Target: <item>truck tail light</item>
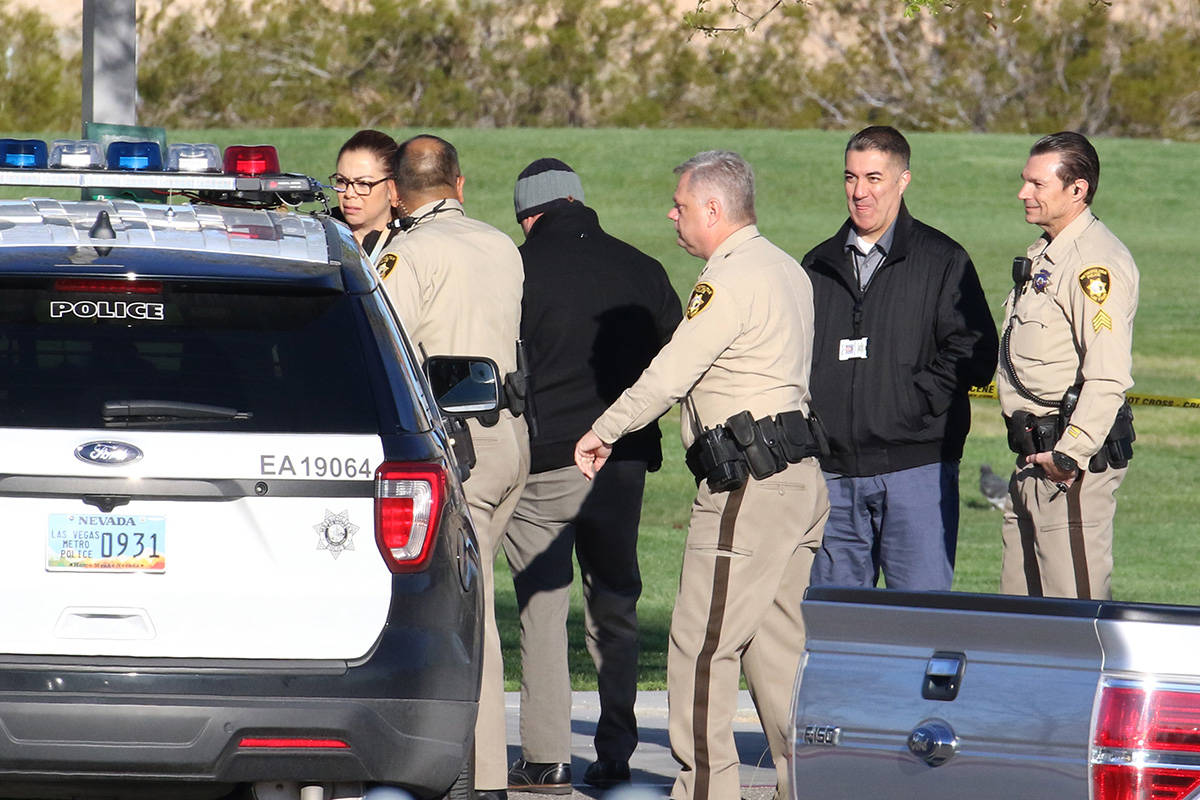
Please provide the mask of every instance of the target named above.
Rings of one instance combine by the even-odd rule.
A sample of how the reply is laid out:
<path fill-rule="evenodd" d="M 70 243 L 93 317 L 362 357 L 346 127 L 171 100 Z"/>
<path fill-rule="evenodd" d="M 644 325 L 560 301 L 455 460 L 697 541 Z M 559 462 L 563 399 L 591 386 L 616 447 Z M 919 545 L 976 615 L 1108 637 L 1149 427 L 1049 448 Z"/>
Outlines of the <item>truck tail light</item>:
<path fill-rule="evenodd" d="M 375 488 L 375 506 L 376 540 L 389 568 L 395 573 L 421 571 L 427 566 L 433 547 L 440 511 L 446 492 L 446 474 L 437 465 L 386 462 L 376 471 Z"/>
<path fill-rule="evenodd" d="M 1200 787 L 1200 704 L 1200 686 L 1162 685 L 1106 678 L 1101 684 L 1096 710 L 1090 761 L 1093 800 L 1184 800 Z"/>

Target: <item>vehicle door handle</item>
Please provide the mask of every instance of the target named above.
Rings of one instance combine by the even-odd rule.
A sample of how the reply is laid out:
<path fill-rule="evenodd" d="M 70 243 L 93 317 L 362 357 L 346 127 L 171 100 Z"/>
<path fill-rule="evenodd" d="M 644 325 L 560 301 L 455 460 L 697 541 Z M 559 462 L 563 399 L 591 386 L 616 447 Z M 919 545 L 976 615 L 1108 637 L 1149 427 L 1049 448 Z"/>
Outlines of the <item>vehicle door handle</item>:
<path fill-rule="evenodd" d="M 966 655 L 958 652 L 936 651 L 929 659 L 925 673 L 921 696 L 926 699 L 942 701 L 951 701 L 956 698 L 963 679 L 966 663 Z"/>

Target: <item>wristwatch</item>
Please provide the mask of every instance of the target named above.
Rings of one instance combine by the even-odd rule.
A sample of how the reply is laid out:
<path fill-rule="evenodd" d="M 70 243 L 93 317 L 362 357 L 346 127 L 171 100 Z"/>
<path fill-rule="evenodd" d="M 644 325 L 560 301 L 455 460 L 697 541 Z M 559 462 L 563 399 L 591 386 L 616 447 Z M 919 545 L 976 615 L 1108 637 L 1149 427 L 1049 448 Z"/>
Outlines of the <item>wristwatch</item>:
<path fill-rule="evenodd" d="M 1078 472 L 1078 463 L 1074 458 L 1057 450 L 1052 450 L 1052 457 L 1055 467 L 1061 471 L 1069 473 L 1073 475 Z"/>

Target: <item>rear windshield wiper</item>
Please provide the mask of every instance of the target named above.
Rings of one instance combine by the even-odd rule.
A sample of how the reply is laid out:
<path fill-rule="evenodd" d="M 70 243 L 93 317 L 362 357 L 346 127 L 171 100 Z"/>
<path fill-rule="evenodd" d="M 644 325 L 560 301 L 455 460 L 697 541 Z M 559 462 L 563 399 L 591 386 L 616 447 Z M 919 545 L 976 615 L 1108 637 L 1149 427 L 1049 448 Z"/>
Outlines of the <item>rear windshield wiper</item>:
<path fill-rule="evenodd" d="M 102 416 L 107 427 L 148 427 L 230 420 L 235 421 L 244 421 L 252 418 L 254 413 L 221 406 L 161 400 L 117 400 L 104 402 Z"/>

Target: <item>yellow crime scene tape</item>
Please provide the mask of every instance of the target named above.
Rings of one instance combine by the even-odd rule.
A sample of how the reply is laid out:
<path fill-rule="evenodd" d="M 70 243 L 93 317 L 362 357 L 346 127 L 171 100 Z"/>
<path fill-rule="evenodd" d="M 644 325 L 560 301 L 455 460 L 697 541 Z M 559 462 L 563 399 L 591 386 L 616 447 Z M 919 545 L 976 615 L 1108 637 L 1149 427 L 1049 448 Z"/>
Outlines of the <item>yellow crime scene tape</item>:
<path fill-rule="evenodd" d="M 1130 393 L 1125 396 L 1131 406 L 1149 406 L 1183 408 L 1200 408 L 1200 398 L 1191 398 Z M 997 398 L 997 391 L 995 381 L 985 387 L 975 386 L 970 389 L 969 396 L 980 398 Z"/>

